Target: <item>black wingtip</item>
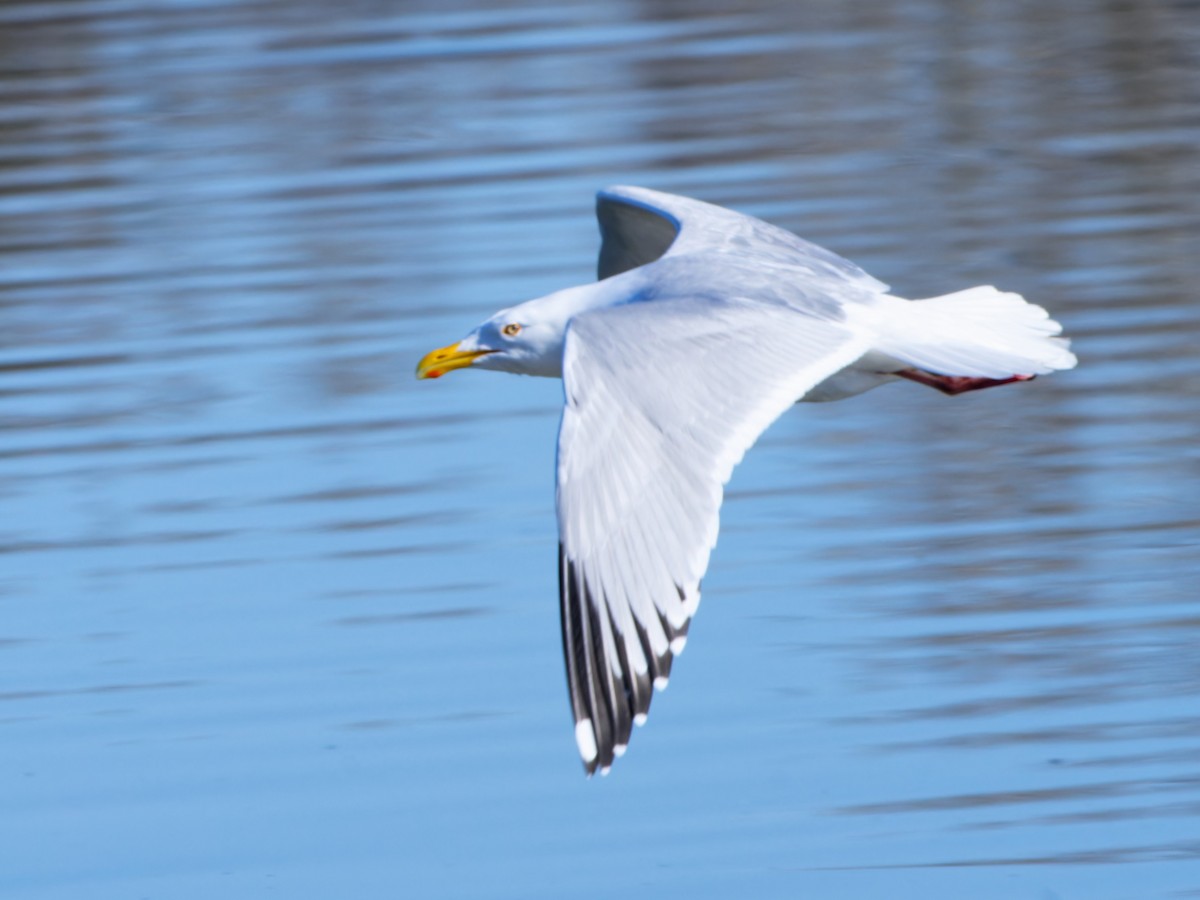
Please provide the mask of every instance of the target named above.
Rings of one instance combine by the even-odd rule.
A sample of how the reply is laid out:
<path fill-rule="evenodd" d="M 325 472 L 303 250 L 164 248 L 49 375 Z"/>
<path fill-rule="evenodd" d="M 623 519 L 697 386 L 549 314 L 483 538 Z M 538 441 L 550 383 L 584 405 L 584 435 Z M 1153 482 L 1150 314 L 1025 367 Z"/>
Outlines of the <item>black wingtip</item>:
<path fill-rule="evenodd" d="M 664 614 L 657 612 L 657 628 L 648 629 L 635 615 L 630 618 L 646 671 L 637 672 L 630 661 L 630 647 L 625 642 L 634 638 L 621 632 L 606 599 L 590 581 L 587 567 L 571 559 L 560 542 L 558 563 L 563 650 L 577 746 L 586 777 L 606 773 L 627 748 L 634 726 L 644 724 L 655 692 L 665 687 L 681 640 L 686 638 L 690 621 L 674 627 Z M 659 654 L 652 649 L 651 630 L 660 630 L 668 645 Z M 681 601 L 687 593 L 676 585 Z"/>

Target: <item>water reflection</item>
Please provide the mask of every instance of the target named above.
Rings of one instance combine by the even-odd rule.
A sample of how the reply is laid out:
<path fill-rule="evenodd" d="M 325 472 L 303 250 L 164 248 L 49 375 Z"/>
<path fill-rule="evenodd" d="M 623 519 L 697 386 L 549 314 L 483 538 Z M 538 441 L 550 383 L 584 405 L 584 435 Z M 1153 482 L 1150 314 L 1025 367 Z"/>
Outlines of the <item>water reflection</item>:
<path fill-rule="evenodd" d="M 967 5 L 918 0 L 861 10 L 839 3 L 497 5 L 254 3 L 80 3 L 0 7 L 0 609 L 0 752 L 7 887 L 25 897 L 260 894 L 266 882 L 292 896 L 392 895 L 399 880 L 428 894 L 611 895 L 650 884 L 700 896 L 1177 896 L 1196 891 L 1197 615 L 1200 475 L 1195 238 L 1200 225 L 1200 27 L 1187 4 Z M 911 297 L 992 281 L 1049 305 L 1075 338 L 1082 366 L 1071 374 L 955 400 L 898 389 L 786 416 L 735 474 L 703 607 L 676 679 L 623 768 L 600 784 L 578 781 L 562 687 L 554 594 L 552 480 L 558 385 L 484 376 L 414 384 L 413 361 L 500 306 L 576 282 L 593 267 L 592 191 L 608 182 L 643 183 L 741 207 L 843 252 Z"/>

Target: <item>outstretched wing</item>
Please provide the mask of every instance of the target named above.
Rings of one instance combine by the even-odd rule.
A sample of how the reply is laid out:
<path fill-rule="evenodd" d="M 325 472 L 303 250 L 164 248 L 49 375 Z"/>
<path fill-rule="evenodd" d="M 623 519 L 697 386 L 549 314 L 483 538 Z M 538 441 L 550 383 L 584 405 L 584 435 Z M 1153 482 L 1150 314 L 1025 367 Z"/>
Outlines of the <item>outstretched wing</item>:
<path fill-rule="evenodd" d="M 558 443 L 557 508 L 560 536 L 560 595 L 565 662 L 578 746 L 588 773 L 606 769 L 626 748 L 633 724 L 645 721 L 653 688 L 665 686 L 674 655 L 682 650 L 689 623 L 698 606 L 701 580 L 717 537 L 719 505 L 733 468 L 766 427 L 809 389 L 860 357 L 866 348 L 862 340 L 838 322 L 810 318 L 785 307 L 734 298 L 637 303 L 592 311 L 572 319 L 564 349 L 565 406 Z"/>
<path fill-rule="evenodd" d="M 837 254 L 757 218 L 686 197 L 630 186 L 613 186 L 598 192 L 596 209 L 602 240 L 597 274 L 600 280 L 669 256 L 698 252 L 727 252 L 736 258 L 752 254 L 757 266 L 775 262 L 806 272 L 809 278 L 820 281 L 825 292 L 850 298 L 859 295 L 871 297 L 888 290 L 888 286 Z"/>

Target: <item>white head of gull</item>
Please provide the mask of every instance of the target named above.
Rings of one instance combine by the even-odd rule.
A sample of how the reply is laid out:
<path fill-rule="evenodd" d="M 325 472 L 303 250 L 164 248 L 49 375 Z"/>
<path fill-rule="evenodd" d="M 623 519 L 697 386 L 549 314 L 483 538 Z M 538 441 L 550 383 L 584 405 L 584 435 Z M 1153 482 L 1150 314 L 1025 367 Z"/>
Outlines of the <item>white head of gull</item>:
<path fill-rule="evenodd" d="M 420 379 L 467 367 L 563 378 L 565 402 L 558 440 L 556 499 L 559 531 L 559 587 L 563 645 L 577 745 L 587 773 L 607 772 L 649 710 L 653 689 L 664 688 L 700 599 L 700 583 L 717 538 L 719 506 L 731 471 L 760 434 L 794 402 L 838 400 L 904 378 L 952 394 L 1020 381 L 1077 364 L 1058 323 L 1021 297 L 986 285 L 919 301 L 903 300 L 851 262 L 761 220 L 688 198 L 636 187 L 612 187 L 598 194 L 597 210 L 602 236 L 597 282 L 570 288 L 498 312 L 458 342 L 425 355 L 416 369 Z"/>

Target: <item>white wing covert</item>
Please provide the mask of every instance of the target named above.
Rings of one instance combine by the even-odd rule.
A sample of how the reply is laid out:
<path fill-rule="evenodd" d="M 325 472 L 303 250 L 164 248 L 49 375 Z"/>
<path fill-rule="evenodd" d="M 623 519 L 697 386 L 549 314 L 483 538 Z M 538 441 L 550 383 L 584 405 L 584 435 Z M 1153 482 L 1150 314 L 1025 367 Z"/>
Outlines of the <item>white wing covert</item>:
<path fill-rule="evenodd" d="M 867 347 L 843 325 L 742 298 L 694 300 L 671 299 L 599 309 L 574 317 L 568 329 L 563 358 L 565 405 L 558 444 L 557 509 L 560 534 L 560 593 L 564 652 L 577 741 L 587 771 L 604 770 L 624 751 L 633 725 L 645 720 L 654 687 L 665 687 L 674 655 L 681 650 L 700 596 L 700 583 L 716 540 L 723 488 L 736 464 L 765 428 L 808 390 L 862 355 Z"/>

